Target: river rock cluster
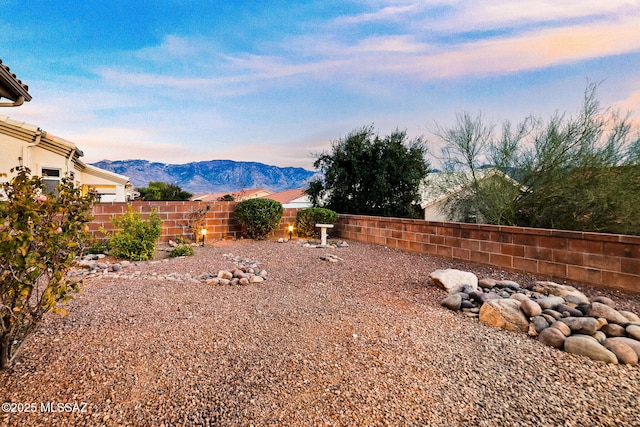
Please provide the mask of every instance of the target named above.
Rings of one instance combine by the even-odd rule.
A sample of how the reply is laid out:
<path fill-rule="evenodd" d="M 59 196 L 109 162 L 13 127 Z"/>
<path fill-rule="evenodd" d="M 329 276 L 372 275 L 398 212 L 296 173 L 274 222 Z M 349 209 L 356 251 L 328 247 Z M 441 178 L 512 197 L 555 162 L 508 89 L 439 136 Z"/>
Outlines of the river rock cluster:
<path fill-rule="evenodd" d="M 430 276 L 433 281 L 447 290 L 449 295 L 441 301 L 441 305 L 455 311 L 462 311 L 466 316 L 478 318 L 481 323 L 506 330 L 526 333 L 544 344 L 570 353 L 613 364 L 637 365 L 640 357 L 640 317 L 632 312 L 617 310 L 614 301 L 606 297 L 596 297 L 590 300 L 576 288 L 548 281 L 538 281 L 525 285 L 508 280 L 497 280 L 489 278 L 478 279 L 473 273 L 453 269 L 435 270 Z"/>
<path fill-rule="evenodd" d="M 162 280 L 184 282 L 198 282 L 213 286 L 240 285 L 247 285 L 255 283 L 260 283 L 266 280 L 268 275 L 266 270 L 262 269 L 258 261 L 243 258 L 229 253 L 222 256 L 225 260 L 232 261 L 237 267 L 215 272 L 206 272 L 195 276 L 189 273 L 179 274 L 180 273 L 159 274 L 152 272 L 144 273 L 131 267 L 139 266 L 144 263 L 151 265 L 169 262 L 169 259 L 138 262 L 123 261 L 113 262 L 105 261 L 106 256 L 102 254 L 89 254 L 77 260 L 74 269 L 70 270 L 66 276 L 70 279 L 77 279 L 97 277 L 107 277 L 127 279 L 137 279 L 144 278 L 154 280 Z"/>

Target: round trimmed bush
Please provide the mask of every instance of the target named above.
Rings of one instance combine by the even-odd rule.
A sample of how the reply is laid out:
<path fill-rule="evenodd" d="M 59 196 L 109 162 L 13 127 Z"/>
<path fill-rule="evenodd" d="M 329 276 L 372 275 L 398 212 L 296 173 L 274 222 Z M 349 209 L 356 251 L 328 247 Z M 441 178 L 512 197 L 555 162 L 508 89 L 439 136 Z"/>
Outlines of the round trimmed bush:
<path fill-rule="evenodd" d="M 316 235 L 318 231 L 315 226 L 317 224 L 334 224 L 337 220 L 337 213 L 332 210 L 324 208 L 307 208 L 297 212 L 295 226 L 297 235 L 301 237 L 308 237 Z"/>
<path fill-rule="evenodd" d="M 234 215 L 242 227 L 244 235 L 252 239 L 259 240 L 265 239 L 269 233 L 277 229 L 283 214 L 283 208 L 281 203 L 270 199 L 260 198 L 255 198 L 239 202 L 235 208 Z"/>

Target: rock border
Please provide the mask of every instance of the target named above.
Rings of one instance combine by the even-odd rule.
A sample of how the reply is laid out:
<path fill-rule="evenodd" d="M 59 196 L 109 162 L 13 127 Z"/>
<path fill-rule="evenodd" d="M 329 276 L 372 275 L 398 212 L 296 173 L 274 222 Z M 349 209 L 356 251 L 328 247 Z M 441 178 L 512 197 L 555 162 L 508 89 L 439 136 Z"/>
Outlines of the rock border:
<path fill-rule="evenodd" d="M 640 358 L 640 317 L 635 313 L 617 310 L 614 301 L 606 297 L 596 297 L 590 300 L 581 292 L 574 287 L 549 281 L 539 281 L 523 286 L 513 281 L 485 278 L 478 280 L 473 273 L 452 269 L 432 271 L 430 277 L 433 282 L 445 289 L 450 294 L 441 301 L 441 305 L 453 311 L 461 311 L 466 316 L 474 318 L 487 325 L 511 331 L 525 333 L 546 345 L 574 354 L 588 357 L 593 360 L 616 364 L 638 365 Z"/>

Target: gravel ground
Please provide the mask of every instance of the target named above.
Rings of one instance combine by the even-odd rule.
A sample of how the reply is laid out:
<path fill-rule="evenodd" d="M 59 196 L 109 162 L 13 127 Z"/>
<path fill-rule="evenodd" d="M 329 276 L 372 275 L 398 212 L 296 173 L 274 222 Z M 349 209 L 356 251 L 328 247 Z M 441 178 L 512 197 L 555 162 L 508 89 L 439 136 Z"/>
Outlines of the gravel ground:
<path fill-rule="evenodd" d="M 472 271 L 480 277 L 506 278 L 525 283 L 536 278 L 440 258 L 416 255 L 356 242 L 339 249 L 310 249 L 292 243 L 237 241 L 196 248 L 196 256 L 127 267 L 128 273 L 141 271 L 141 279 L 107 278 L 87 279 L 83 293 L 67 305 L 67 317 L 50 315 L 25 346 L 16 367 L 0 374 L 0 401 L 26 404 L 36 412 L 1 414 L 0 425 L 7 426 L 371 426 L 383 425 L 402 426 L 640 426 L 640 367 L 609 365 L 546 347 L 525 335 L 494 329 L 438 305 L 446 293 L 427 279 L 434 269 L 452 267 Z M 266 282 L 242 287 L 211 287 L 191 281 L 152 280 L 147 274 L 189 273 L 194 276 L 233 267 L 228 253 L 259 261 L 269 274 Z M 579 286 L 588 296 L 605 295 L 615 300 L 620 308 L 640 313 L 640 296 Z M 334 264 L 318 258 L 331 252 L 343 260 Z M 49 411 L 60 403 L 68 403 L 71 413 Z"/>

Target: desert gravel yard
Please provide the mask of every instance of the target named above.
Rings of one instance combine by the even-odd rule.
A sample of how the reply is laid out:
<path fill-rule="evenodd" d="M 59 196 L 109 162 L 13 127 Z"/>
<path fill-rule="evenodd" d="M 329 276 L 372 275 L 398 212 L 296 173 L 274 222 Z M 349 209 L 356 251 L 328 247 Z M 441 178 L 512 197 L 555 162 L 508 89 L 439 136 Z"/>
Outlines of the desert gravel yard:
<path fill-rule="evenodd" d="M 0 373 L 0 400 L 35 410 L 1 414 L 1 426 L 378 426 L 640 426 L 640 367 L 605 364 L 547 347 L 526 335 L 494 329 L 439 305 L 446 293 L 427 278 L 433 270 L 452 267 L 471 271 L 481 277 L 506 278 L 522 283 L 536 278 L 434 257 L 422 256 L 353 241 L 345 248 L 306 248 L 295 243 L 231 241 L 196 248 L 196 256 L 128 266 L 116 276 L 87 278 L 83 293 L 67 305 L 68 316 L 50 315 L 22 349 L 22 356 L 11 370 Z M 234 267 L 230 254 L 259 262 L 268 273 L 268 280 L 246 286 L 210 286 L 194 279 L 205 273 Z M 589 296 L 607 295 L 622 309 L 640 313 L 640 296 L 577 286 Z M 319 258 L 330 253 L 342 259 L 332 263 Z"/>

